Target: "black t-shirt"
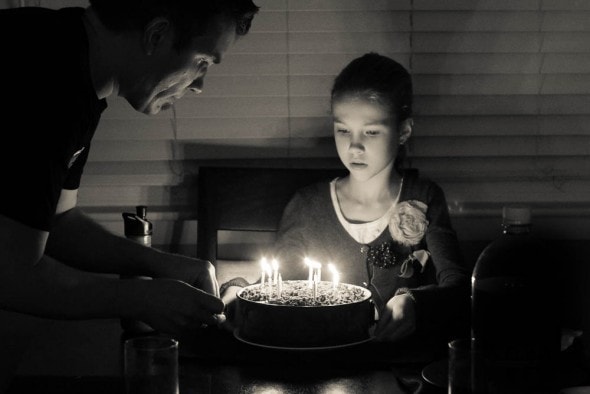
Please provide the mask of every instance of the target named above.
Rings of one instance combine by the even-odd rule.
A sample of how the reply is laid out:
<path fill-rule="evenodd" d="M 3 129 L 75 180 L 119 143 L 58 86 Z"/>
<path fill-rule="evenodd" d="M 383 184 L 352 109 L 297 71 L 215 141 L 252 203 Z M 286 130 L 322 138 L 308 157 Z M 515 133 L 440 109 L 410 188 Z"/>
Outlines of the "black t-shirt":
<path fill-rule="evenodd" d="M 102 113 L 107 105 L 105 99 L 98 100 L 92 84 L 89 69 L 87 37 L 82 18 L 85 9 L 76 7 L 54 10 L 33 7 L 0 10 L 0 46 L 2 53 L 0 70 L 0 214 L 39 230 L 49 231 L 62 188 L 67 189 L 77 189 L 87 159 L 91 141 Z"/>

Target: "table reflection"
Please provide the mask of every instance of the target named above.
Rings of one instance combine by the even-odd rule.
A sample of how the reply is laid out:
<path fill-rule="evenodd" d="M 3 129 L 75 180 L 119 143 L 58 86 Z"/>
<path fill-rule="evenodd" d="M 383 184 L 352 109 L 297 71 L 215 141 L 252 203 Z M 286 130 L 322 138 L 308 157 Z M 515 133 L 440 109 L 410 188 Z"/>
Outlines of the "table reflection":
<path fill-rule="evenodd" d="M 211 331 L 184 341 L 185 348 L 181 350 L 181 368 L 180 377 L 181 393 L 189 394 L 204 393 L 376 393 L 406 394 L 411 393 L 440 393 L 445 392 L 427 383 L 421 377 L 421 369 L 435 358 L 436 354 L 433 350 L 424 347 L 410 348 L 383 343 L 371 342 L 346 348 L 317 351 L 289 351 L 261 348 L 241 342 L 227 334 Z"/>

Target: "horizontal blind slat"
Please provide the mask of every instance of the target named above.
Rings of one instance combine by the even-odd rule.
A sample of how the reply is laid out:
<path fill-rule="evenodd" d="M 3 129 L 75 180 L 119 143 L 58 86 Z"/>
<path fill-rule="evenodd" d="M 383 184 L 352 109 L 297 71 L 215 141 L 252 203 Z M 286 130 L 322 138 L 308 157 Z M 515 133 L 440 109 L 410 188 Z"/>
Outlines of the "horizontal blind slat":
<path fill-rule="evenodd" d="M 514 32 L 537 31 L 541 23 L 542 15 L 535 11 L 509 12 L 475 12 L 463 11 L 445 12 L 442 18 L 440 12 L 415 12 L 413 15 L 413 29 L 417 32 L 426 32 L 430 31 L 437 32 L 475 32 L 480 31 L 503 32 L 510 31 Z"/>
<path fill-rule="evenodd" d="M 541 48 L 542 39 L 536 32 L 514 32 L 508 33 L 500 32 L 496 33 L 480 32 L 461 32 L 450 33 L 444 32 L 429 33 L 417 32 L 413 34 L 413 50 L 417 53 L 510 53 L 537 53 Z M 545 49 L 546 52 L 555 52 L 556 50 Z"/>
<path fill-rule="evenodd" d="M 289 29 L 290 32 L 303 32 L 307 33 L 318 32 L 337 32 L 348 33 L 353 32 L 357 33 L 364 32 L 406 32 L 410 30 L 410 16 L 409 12 L 389 12 L 381 10 L 373 11 L 345 11 L 333 10 L 324 12 L 316 11 L 298 11 L 290 12 L 288 17 Z"/>
<path fill-rule="evenodd" d="M 299 0 L 287 2 L 289 10 L 298 11 L 322 11 L 337 10 L 358 11 L 375 10 L 379 11 L 392 10 L 409 10 L 411 6 L 411 0 L 373 0 L 369 1 L 363 0 Z"/>
<path fill-rule="evenodd" d="M 458 10 L 478 11 L 499 10 L 530 10 L 534 11 L 539 9 L 539 0 L 479 0 L 475 2 L 471 0 L 447 0 L 443 1 L 437 0 L 414 0 L 414 9 L 419 10 L 435 10 L 439 11 Z"/>

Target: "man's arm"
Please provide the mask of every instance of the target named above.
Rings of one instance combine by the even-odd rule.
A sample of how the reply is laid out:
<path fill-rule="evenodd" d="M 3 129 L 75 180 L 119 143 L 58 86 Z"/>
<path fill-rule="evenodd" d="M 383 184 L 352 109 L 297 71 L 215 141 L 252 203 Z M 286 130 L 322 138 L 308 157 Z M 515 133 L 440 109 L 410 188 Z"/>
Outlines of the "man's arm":
<path fill-rule="evenodd" d="M 77 195 L 77 190 L 63 190 L 58 204 L 55 223 L 47 242 L 46 253 L 62 262 L 78 269 L 91 272 L 176 279 L 187 283 L 214 295 L 219 296 L 218 284 L 216 280 L 214 267 L 209 262 L 175 254 L 161 252 L 156 249 L 148 247 L 109 232 L 76 207 Z"/>
<path fill-rule="evenodd" d="M 63 265 L 51 258 L 43 255 L 44 248 L 48 233 L 28 227 L 4 216 L 0 215 L 0 307 L 7 309 L 45 317 L 82 318 L 113 316 L 119 316 L 123 313 L 117 309 L 123 305 L 115 301 L 124 290 L 117 281 L 80 272 Z M 102 297 L 92 297 L 97 288 L 101 289 Z M 128 313 L 132 315 L 139 313 L 130 309 Z"/>
<path fill-rule="evenodd" d="M 29 227 L 0 214 L 0 308 L 11 310 L 43 317 L 66 319 L 111 318 L 129 318 L 144 321 L 157 330 L 173 334 L 198 326 L 202 323 L 217 324 L 215 315 L 223 310 L 223 302 L 215 297 L 178 280 L 170 279 L 138 280 L 122 280 L 81 271 L 63 264 L 43 252 L 50 233 Z"/>

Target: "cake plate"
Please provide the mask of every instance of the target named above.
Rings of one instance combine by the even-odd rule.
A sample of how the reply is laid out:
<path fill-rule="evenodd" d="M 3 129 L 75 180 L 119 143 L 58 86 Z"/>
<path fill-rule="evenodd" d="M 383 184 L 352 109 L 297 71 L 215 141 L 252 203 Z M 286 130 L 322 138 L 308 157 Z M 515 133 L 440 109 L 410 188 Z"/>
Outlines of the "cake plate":
<path fill-rule="evenodd" d="M 235 338 L 240 341 L 247 344 L 258 347 L 276 350 L 299 351 L 319 351 L 340 349 L 355 346 L 372 341 L 374 338 L 374 336 L 370 336 L 369 338 L 359 341 L 344 344 L 328 346 L 301 347 L 287 347 L 277 346 L 262 344 L 246 340 L 240 336 L 237 328 L 233 332 Z"/>

